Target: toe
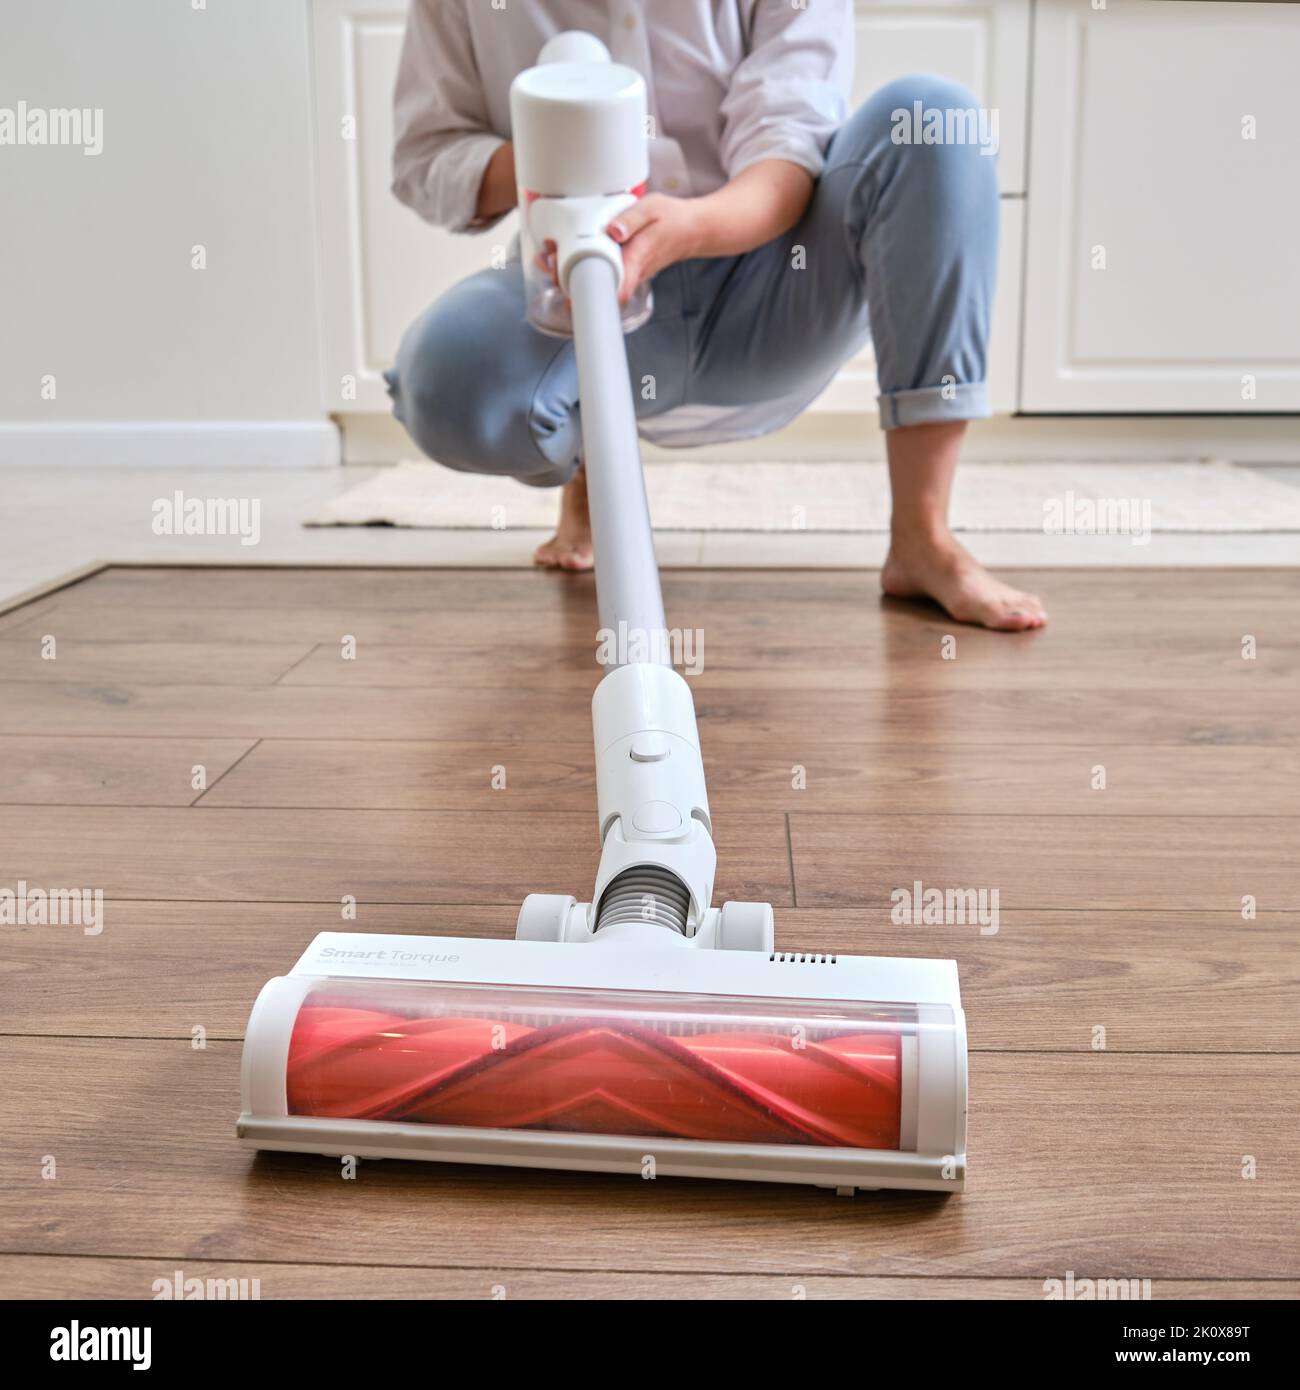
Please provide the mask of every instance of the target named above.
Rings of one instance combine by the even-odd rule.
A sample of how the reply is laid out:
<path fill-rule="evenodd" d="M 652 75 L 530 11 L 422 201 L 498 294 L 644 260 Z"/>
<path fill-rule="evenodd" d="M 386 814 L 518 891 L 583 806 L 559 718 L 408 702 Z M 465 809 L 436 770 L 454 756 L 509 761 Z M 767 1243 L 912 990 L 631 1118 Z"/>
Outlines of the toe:
<path fill-rule="evenodd" d="M 1001 593 L 996 592 L 978 591 L 961 595 L 947 608 L 952 617 L 962 622 L 982 626 L 991 630 L 1017 632 L 1041 627 L 1046 622 L 1046 616 L 1041 607 L 1031 596 L 1010 591 Z"/>
<path fill-rule="evenodd" d="M 572 548 L 557 538 L 553 538 L 537 548 L 533 556 L 534 563 L 540 566 L 550 568 L 569 568 L 568 559 L 572 552 Z"/>
<path fill-rule="evenodd" d="M 1029 620 L 1028 626 L 1035 627 L 1040 627 L 1046 624 L 1047 618 L 1047 613 L 1040 600 L 1033 594 L 1017 594 L 1011 607 L 1025 614 Z"/>
<path fill-rule="evenodd" d="M 537 548 L 534 554 L 534 563 L 540 566 L 572 572 L 580 572 L 593 568 L 593 556 L 590 547 L 576 545 L 557 536 Z"/>
<path fill-rule="evenodd" d="M 1037 601 L 1030 595 L 1015 595 L 992 606 L 990 626 L 1004 631 L 1020 631 L 1033 629 L 1043 626 L 1046 621 L 1046 615 Z"/>
<path fill-rule="evenodd" d="M 565 549 L 560 555 L 558 561 L 559 567 L 568 571 L 579 572 L 591 569 L 593 565 L 592 552 L 570 547 Z"/>

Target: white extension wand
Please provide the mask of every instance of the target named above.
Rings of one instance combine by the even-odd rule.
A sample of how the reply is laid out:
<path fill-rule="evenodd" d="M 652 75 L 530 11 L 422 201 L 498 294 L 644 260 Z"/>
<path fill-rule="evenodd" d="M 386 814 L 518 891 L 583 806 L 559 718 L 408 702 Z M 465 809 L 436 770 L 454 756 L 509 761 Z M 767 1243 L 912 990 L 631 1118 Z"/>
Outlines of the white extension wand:
<path fill-rule="evenodd" d="M 522 217 L 521 242 L 530 317 L 548 331 L 563 331 L 569 306 L 577 364 L 600 623 L 619 653 L 652 654 L 652 660 L 614 661 L 592 698 L 602 855 L 591 906 L 568 899 L 532 894 L 521 911 L 518 934 L 525 939 L 626 941 L 691 946 L 722 946 L 720 911 L 710 907 L 716 863 L 693 700 L 688 684 L 672 667 L 640 454 L 618 294 L 623 276 L 622 251 L 604 229 L 634 202 L 648 179 L 646 88 L 638 73 L 611 62 L 603 45 L 586 33 L 568 32 L 548 42 L 537 65 L 517 76 L 511 90 L 511 112 Z M 773 929 L 770 905 L 728 905 L 725 945 L 771 951 Z M 644 292 L 625 314 L 634 324 L 646 316 L 650 303 Z M 540 251 L 553 245 L 554 280 L 541 267 Z"/>
<path fill-rule="evenodd" d="M 601 627 L 644 660 L 613 660 L 592 697 L 601 858 L 590 902 L 559 895 L 528 895 L 519 912 L 515 941 L 321 932 L 291 972 L 262 988 L 245 1032 L 239 1136 L 252 1148 L 661 1175 L 811 1183 L 845 1192 L 882 1187 L 960 1191 L 965 1178 L 966 1040 L 955 962 L 775 951 L 771 905 L 711 902 L 716 859 L 692 694 L 670 659 L 623 336 L 651 312 L 646 286 L 620 309 L 621 251 L 603 229 L 642 193 L 648 175 L 645 84 L 589 34 L 556 37 L 511 87 L 511 108 L 530 319 L 544 331 L 574 336 Z M 538 255 L 553 244 L 553 277 Z"/>

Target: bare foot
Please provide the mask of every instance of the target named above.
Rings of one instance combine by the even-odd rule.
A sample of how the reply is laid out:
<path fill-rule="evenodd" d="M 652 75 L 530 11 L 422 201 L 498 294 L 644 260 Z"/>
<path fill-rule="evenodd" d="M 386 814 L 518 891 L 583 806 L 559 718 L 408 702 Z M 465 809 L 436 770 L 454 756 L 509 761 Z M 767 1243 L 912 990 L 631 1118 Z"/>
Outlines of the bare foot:
<path fill-rule="evenodd" d="M 947 532 L 937 535 L 922 533 L 895 534 L 891 538 L 891 546 L 881 574 L 883 592 L 898 598 L 928 597 L 936 601 L 954 620 L 1002 631 L 1020 631 L 1044 626 L 1048 617 L 1039 599 L 1003 583 L 986 570 Z"/>
<path fill-rule="evenodd" d="M 534 563 L 540 566 L 571 571 L 586 571 L 592 569 L 594 563 L 585 471 L 581 468 L 571 481 L 562 490 L 560 515 L 555 536 L 537 548 L 534 555 Z"/>

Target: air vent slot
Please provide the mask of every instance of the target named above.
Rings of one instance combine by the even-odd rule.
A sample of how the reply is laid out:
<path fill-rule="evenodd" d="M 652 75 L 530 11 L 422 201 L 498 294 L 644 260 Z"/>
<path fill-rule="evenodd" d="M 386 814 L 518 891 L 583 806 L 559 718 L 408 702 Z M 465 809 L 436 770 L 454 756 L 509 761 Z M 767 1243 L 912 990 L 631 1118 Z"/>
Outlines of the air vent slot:
<path fill-rule="evenodd" d="M 837 956 L 830 954 L 791 951 L 787 952 L 775 952 L 769 955 L 769 962 L 784 964 L 821 965 L 837 965 Z"/>

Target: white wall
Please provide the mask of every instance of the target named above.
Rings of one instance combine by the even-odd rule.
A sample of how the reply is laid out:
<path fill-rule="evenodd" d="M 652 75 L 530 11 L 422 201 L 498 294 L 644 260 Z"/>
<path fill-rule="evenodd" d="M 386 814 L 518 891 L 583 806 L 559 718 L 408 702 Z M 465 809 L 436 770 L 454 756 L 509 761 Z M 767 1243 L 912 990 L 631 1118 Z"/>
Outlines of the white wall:
<path fill-rule="evenodd" d="M 5 0 L 0 51 L 0 106 L 103 108 L 103 153 L 89 157 L 80 148 L 0 145 L 0 425 L 61 425 L 52 434 L 85 444 L 89 422 L 277 422 L 284 438 L 327 429 L 320 384 L 308 0 L 205 0 L 114 0 Z M 10 429 L 0 452 L 12 456 L 19 436 L 30 446 L 35 431 Z M 207 269 L 191 269 L 191 247 L 206 247 Z M 41 399 L 44 375 L 56 377 L 56 400 Z M 119 440 L 141 433 L 119 426 Z M 37 457 L 54 456 L 36 440 Z"/>

